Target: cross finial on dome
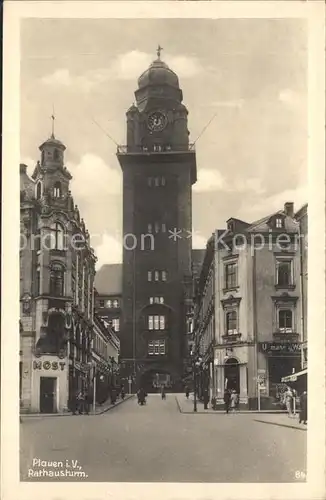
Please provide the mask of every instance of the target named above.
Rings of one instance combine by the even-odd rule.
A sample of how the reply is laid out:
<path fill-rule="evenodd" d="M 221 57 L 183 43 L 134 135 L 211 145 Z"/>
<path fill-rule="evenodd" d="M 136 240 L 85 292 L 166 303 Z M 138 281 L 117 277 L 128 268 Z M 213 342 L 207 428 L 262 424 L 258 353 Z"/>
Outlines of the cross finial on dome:
<path fill-rule="evenodd" d="M 51 116 L 52 122 L 52 131 L 51 138 L 53 139 L 55 138 L 54 133 L 54 125 L 55 117 L 54 108 L 54 104 L 53 107 L 53 112 Z"/>
<path fill-rule="evenodd" d="M 158 44 L 157 53 L 158 59 L 160 60 L 161 51 L 164 49 L 159 45 Z"/>

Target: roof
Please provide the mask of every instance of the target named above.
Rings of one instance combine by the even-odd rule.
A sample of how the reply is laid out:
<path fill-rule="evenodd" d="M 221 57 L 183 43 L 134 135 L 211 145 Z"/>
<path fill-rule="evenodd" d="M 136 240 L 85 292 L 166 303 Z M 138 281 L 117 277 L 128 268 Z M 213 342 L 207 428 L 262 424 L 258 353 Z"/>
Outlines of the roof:
<path fill-rule="evenodd" d="M 278 215 L 284 217 L 285 225 L 285 230 L 291 232 L 298 232 L 298 223 L 290 217 L 287 217 L 283 209 L 275 212 L 256 221 L 251 223 L 249 227 L 245 228 L 249 232 L 268 232 L 270 228 L 268 224 L 271 218 Z"/>
<path fill-rule="evenodd" d="M 97 272 L 95 276 L 95 287 L 99 295 L 122 295 L 122 264 L 104 264 Z"/>

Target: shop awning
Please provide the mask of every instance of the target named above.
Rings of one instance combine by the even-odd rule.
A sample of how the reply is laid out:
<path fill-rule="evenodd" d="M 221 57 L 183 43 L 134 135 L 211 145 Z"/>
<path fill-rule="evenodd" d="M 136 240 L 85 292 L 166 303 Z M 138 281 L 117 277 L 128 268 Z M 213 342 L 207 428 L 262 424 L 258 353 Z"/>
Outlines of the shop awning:
<path fill-rule="evenodd" d="M 297 381 L 298 377 L 299 377 L 303 375 L 307 375 L 307 369 L 301 371 L 287 376 L 282 378 L 281 381 L 282 382 L 293 382 Z"/>

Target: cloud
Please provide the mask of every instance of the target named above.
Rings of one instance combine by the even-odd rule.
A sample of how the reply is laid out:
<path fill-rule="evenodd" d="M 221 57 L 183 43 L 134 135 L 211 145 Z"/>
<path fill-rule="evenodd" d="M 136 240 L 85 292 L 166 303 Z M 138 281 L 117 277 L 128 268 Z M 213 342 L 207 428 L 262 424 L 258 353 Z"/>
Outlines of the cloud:
<path fill-rule="evenodd" d="M 270 214 L 284 208 L 284 203 L 289 202 L 294 202 L 294 207 L 295 211 L 299 210 L 308 200 L 308 188 L 304 185 L 300 185 L 295 189 L 288 189 L 267 197 L 262 198 L 256 203 L 248 201 L 239 210 L 245 220 L 252 221 Z"/>
<path fill-rule="evenodd" d="M 60 68 L 56 70 L 51 74 L 46 75 L 41 78 L 41 82 L 48 86 L 59 86 L 69 88 L 77 88 L 87 92 L 97 85 L 114 80 L 136 80 L 146 70 L 153 60 L 152 54 L 134 50 L 119 55 L 112 61 L 111 65 L 105 68 L 99 68 L 91 71 L 87 71 L 82 75 L 74 75 L 66 68 Z M 182 55 L 176 56 L 170 56 L 167 54 L 164 60 L 179 77 L 184 78 L 192 77 L 204 70 L 203 69 L 197 58 Z"/>
<path fill-rule="evenodd" d="M 224 189 L 226 184 L 223 176 L 217 170 L 207 169 L 200 169 L 198 172 L 198 179 L 196 183 L 193 188 L 193 192 L 201 192 L 216 191 Z"/>
<path fill-rule="evenodd" d="M 104 233 L 100 244 L 94 247 L 95 253 L 97 257 L 96 269 L 98 270 L 102 265 L 106 264 L 121 263 L 122 261 L 122 243 L 116 238 L 109 234 Z"/>
<path fill-rule="evenodd" d="M 22 159 L 20 163 L 27 165 L 27 174 L 30 176 L 32 176 L 33 173 L 37 162 L 31 158 L 30 157 L 26 157 Z"/>
<path fill-rule="evenodd" d="M 193 189 L 194 192 L 205 192 L 220 191 L 232 193 L 237 192 L 241 193 L 250 192 L 254 192 L 258 194 L 263 194 L 265 191 L 261 184 L 261 179 L 257 178 L 233 179 L 229 182 L 225 179 L 219 171 L 210 169 L 200 169 L 198 172 L 198 179 Z"/>
<path fill-rule="evenodd" d="M 206 247 L 207 242 L 207 238 L 205 237 L 200 233 L 194 230 L 193 229 L 192 236 L 192 248 L 197 249 L 205 249 Z"/>
<path fill-rule="evenodd" d="M 73 195 L 77 198 L 85 198 L 92 201 L 101 199 L 110 195 L 117 195 L 121 193 L 122 187 L 122 177 L 118 171 L 105 163 L 103 159 L 96 155 L 89 153 L 82 156 L 78 164 L 67 163 L 67 168 L 73 176 L 73 180 L 71 182 L 71 188 Z"/>

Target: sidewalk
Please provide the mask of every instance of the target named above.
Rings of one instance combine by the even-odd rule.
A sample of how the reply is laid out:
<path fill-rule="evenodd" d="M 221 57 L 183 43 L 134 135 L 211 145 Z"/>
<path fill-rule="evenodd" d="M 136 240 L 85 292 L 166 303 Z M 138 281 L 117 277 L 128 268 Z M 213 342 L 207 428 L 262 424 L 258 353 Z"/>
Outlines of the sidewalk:
<path fill-rule="evenodd" d="M 107 401 L 101 405 L 96 405 L 95 409 L 95 413 L 93 413 L 93 409 L 94 408 L 90 407 L 89 415 L 100 415 L 118 406 L 134 396 L 133 394 L 125 396 L 124 400 L 118 399 L 114 405 Z M 32 413 L 20 414 L 20 419 L 30 418 L 57 417 L 72 416 L 72 411 L 56 413 L 45 414 L 43 413 Z"/>
<path fill-rule="evenodd" d="M 193 394 L 190 394 L 189 399 L 186 398 L 184 394 L 176 395 L 176 400 L 180 413 L 194 413 L 194 399 Z M 223 414 L 225 413 L 224 409 L 224 405 L 219 405 L 217 410 L 212 410 L 210 403 L 207 410 L 204 409 L 204 404 L 200 401 L 197 400 L 197 413 L 214 414 Z M 284 410 L 260 410 L 262 411 L 254 410 L 240 410 L 236 413 L 248 413 L 253 414 L 251 413 L 264 414 L 285 414 L 288 413 Z"/>

